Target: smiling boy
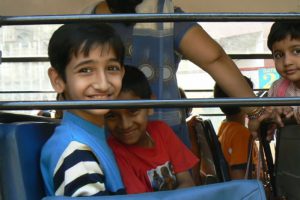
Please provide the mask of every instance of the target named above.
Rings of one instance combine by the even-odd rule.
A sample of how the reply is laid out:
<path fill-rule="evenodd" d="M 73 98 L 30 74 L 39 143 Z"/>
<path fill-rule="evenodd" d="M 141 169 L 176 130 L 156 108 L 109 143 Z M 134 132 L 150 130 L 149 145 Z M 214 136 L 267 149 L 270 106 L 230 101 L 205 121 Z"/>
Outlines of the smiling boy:
<path fill-rule="evenodd" d="M 128 109 L 113 109 L 105 115 L 105 125 L 111 135 L 107 141 L 113 150 L 117 161 L 126 190 L 127 194 L 166 190 L 195 186 L 193 180 L 189 171 L 199 160 L 182 142 L 165 122 L 161 121 L 149 121 L 148 117 L 153 113 L 153 109 L 149 108 L 132 108 Z M 130 99 L 133 100 L 150 99 L 152 95 L 151 89 L 146 77 L 138 68 L 127 66 L 122 85 L 122 89 L 117 99 L 126 100 Z"/>
<path fill-rule="evenodd" d="M 56 128 L 54 133 L 42 149 L 41 160 L 41 169 L 46 189 L 46 194 L 51 196 L 55 195 L 74 196 L 89 196 L 115 194 L 124 193 L 122 181 L 112 153 L 106 142 L 105 135 L 103 129 L 103 115 L 110 111 L 107 109 L 73 109 L 64 111 L 63 118 L 61 124 Z M 120 92 L 122 80 L 124 73 L 123 61 L 124 53 L 124 47 L 119 37 L 111 27 L 105 24 L 68 24 L 62 26 L 55 31 L 50 40 L 48 50 L 51 66 L 48 71 L 49 78 L 53 87 L 57 93 L 62 94 L 65 100 L 111 100 L 116 98 Z"/>
<path fill-rule="evenodd" d="M 300 24 L 297 20 L 297 22 L 275 22 L 272 26 L 269 34 L 267 43 L 268 47 L 272 53 L 275 66 L 276 70 L 280 75 L 280 79 L 276 80 L 271 86 L 268 92 L 268 97 L 291 97 L 300 96 Z M 274 108 L 283 117 L 287 118 L 291 118 L 300 124 L 300 106 L 278 106 Z"/>

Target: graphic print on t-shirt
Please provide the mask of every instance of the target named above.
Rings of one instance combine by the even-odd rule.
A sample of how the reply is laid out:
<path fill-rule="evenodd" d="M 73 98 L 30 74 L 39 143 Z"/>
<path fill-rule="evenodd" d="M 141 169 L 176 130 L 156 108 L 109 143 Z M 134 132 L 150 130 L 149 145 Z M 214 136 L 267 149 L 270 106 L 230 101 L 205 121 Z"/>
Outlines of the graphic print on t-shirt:
<path fill-rule="evenodd" d="M 154 169 L 148 170 L 147 173 L 148 177 L 154 191 L 159 191 L 176 189 L 177 183 L 175 175 L 172 164 L 168 161 L 165 164 L 158 166 Z"/>

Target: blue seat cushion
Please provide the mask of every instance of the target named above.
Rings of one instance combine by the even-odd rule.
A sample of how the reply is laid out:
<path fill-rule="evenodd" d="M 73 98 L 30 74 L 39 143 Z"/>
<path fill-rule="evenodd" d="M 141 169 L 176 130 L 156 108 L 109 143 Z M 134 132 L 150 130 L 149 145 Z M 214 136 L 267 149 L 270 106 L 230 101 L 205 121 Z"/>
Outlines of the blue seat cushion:
<path fill-rule="evenodd" d="M 122 195 L 105 196 L 91 197 L 75 197 L 77 198 L 59 196 L 55 197 L 46 197 L 42 200 L 103 200 L 165 200 L 197 200 L 201 199 L 206 200 L 265 200 L 266 198 L 264 190 L 262 185 L 260 181 L 256 180 L 235 180 L 231 181 L 206 185 L 168 191 L 154 192 L 140 194 Z"/>
<path fill-rule="evenodd" d="M 31 200 L 40 199 L 45 196 L 43 183 L 40 171 L 40 167 L 39 163 L 40 159 L 40 152 L 43 145 L 53 132 L 56 125 L 55 123 L 39 122 L 17 122 L 19 123 L 4 124 L 0 124 L 0 182 L 3 199 L 18 199 Z"/>

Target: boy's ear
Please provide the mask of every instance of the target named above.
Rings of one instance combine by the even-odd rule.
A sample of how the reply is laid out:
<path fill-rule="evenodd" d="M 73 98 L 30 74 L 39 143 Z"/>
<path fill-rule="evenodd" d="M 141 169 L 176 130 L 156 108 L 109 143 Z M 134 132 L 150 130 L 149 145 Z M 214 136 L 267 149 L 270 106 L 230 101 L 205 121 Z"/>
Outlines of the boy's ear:
<path fill-rule="evenodd" d="M 65 88 L 65 83 L 61 77 L 56 70 L 52 67 L 51 66 L 48 70 L 48 75 L 52 86 L 57 93 L 63 93 Z"/>

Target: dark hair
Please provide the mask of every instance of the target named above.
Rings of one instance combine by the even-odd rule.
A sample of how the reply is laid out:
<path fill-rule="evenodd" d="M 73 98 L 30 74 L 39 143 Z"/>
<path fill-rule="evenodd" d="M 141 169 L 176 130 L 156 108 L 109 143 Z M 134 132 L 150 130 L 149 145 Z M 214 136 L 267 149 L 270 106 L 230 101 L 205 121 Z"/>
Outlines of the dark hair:
<path fill-rule="evenodd" d="M 76 56 L 81 52 L 86 56 L 88 56 L 91 49 L 99 45 L 99 46 L 106 45 L 110 48 L 112 48 L 117 58 L 121 65 L 123 65 L 124 59 L 124 55 L 125 49 L 121 39 L 113 28 L 107 24 L 103 23 L 91 23 L 87 24 L 79 23 L 74 24 L 67 24 L 63 25 L 56 30 L 53 34 L 50 40 L 48 48 L 48 54 L 51 66 L 54 67 L 65 82 L 66 80 L 65 70 L 67 65 L 70 61 L 73 55 Z"/>
<path fill-rule="evenodd" d="M 106 0 L 106 2 L 109 8 L 112 13 L 136 13 L 135 8 L 138 4 L 139 4 L 144 0 Z"/>
<path fill-rule="evenodd" d="M 220 108 L 225 115 L 234 115 L 240 113 L 241 111 L 240 107 L 236 106 L 223 106 L 225 107 L 220 107 Z M 217 98 L 225 98 L 229 97 L 220 87 L 218 84 L 215 84 L 214 89 L 214 97 Z M 253 84 L 251 80 L 248 77 L 244 76 L 249 86 L 253 89 Z"/>
<path fill-rule="evenodd" d="M 290 39 L 299 39 L 300 37 L 300 22 L 275 22 L 272 26 L 270 32 L 268 36 L 267 44 L 268 48 L 272 51 L 272 47 L 274 43 L 282 40 L 289 36 L 292 38 Z"/>
<path fill-rule="evenodd" d="M 150 99 L 152 94 L 151 88 L 147 79 L 144 73 L 137 68 L 132 66 L 126 65 L 125 68 L 125 74 L 123 78 L 121 92 L 133 92 L 134 94 L 142 99 Z"/>

